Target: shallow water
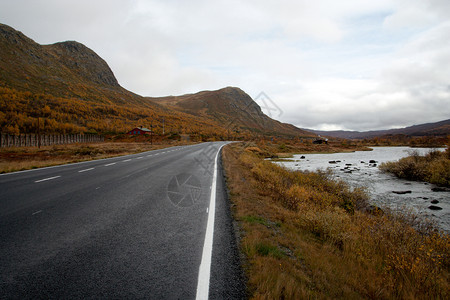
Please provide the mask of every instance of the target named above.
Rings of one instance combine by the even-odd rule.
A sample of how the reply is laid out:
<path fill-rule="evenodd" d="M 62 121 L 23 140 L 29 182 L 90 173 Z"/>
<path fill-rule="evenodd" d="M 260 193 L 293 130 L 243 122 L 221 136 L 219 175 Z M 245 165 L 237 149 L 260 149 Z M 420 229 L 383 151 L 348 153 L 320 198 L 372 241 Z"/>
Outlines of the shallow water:
<path fill-rule="evenodd" d="M 319 154 L 313 154 L 295 155 L 290 161 L 276 162 L 294 170 L 315 171 L 319 169 L 325 169 L 330 168 L 337 179 L 341 179 L 347 182 L 354 187 L 366 187 L 370 195 L 372 204 L 379 206 L 387 206 L 395 210 L 413 209 L 417 214 L 435 221 L 438 227 L 450 233 L 450 191 L 440 192 L 431 191 L 436 185 L 421 182 L 404 180 L 383 172 L 378 169 L 378 165 L 384 162 L 391 161 L 395 161 L 407 156 L 413 151 L 417 151 L 422 155 L 427 153 L 432 149 L 426 148 L 392 147 L 374 147 L 372 151 L 360 151 L 349 153 Z M 392 191 L 411 191 L 410 193 L 398 195 Z M 438 206 L 443 210 L 434 210 L 428 209 L 430 205 Z M 438 204 L 431 204 L 433 200 L 438 201 Z M 438 148 L 442 151 L 446 149 Z"/>

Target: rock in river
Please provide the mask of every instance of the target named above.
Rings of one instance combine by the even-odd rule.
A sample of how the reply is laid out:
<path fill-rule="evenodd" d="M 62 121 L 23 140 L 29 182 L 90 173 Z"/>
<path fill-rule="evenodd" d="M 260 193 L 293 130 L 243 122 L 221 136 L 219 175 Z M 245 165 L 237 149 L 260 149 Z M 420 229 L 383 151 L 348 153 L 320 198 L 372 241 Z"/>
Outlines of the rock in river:
<path fill-rule="evenodd" d="M 408 194 L 413 192 L 410 190 L 406 190 L 408 191 L 392 191 L 392 193 L 399 194 Z"/>
<path fill-rule="evenodd" d="M 442 208 L 434 205 L 432 205 L 428 207 L 429 209 L 434 210 L 442 210 Z"/>
<path fill-rule="evenodd" d="M 435 187 L 431 189 L 433 190 L 431 191 L 436 192 L 445 192 L 448 190 L 444 187 Z"/>

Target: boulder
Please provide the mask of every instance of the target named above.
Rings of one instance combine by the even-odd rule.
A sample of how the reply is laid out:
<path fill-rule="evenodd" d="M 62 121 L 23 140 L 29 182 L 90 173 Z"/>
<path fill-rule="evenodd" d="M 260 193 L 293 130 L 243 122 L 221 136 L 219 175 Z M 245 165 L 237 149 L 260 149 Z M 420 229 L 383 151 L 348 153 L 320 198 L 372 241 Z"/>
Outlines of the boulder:
<path fill-rule="evenodd" d="M 431 191 L 436 192 L 444 192 L 449 191 L 444 187 L 435 187 L 431 189 L 433 190 Z"/>
<path fill-rule="evenodd" d="M 428 207 L 430 210 L 442 210 L 442 208 L 434 205 L 432 205 Z"/>
<path fill-rule="evenodd" d="M 392 191 L 392 193 L 399 194 L 409 194 L 413 192 L 410 190 L 406 190 L 404 191 Z"/>

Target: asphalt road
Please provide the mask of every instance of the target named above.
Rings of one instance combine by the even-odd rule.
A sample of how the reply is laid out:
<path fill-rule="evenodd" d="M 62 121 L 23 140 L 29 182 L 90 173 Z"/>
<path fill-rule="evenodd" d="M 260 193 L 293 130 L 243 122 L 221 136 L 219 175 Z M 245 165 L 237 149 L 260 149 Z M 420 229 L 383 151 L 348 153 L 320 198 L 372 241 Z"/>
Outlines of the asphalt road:
<path fill-rule="evenodd" d="M 218 142 L 163 149 L 115 158 L 1 175 L 0 180 L 0 298 L 5 299 L 76 299 L 82 298 L 135 299 L 193 299 L 198 296 L 199 282 L 203 282 L 210 299 L 237 299 L 245 297 L 245 287 L 230 215 L 230 208 L 225 191 L 219 155 L 216 184 L 213 179 L 216 154 L 224 143 Z M 212 251 L 208 278 L 198 270 L 208 254 L 204 249 L 208 238 L 207 228 L 213 216 Z M 212 196 L 216 196 L 214 214 L 209 211 Z"/>

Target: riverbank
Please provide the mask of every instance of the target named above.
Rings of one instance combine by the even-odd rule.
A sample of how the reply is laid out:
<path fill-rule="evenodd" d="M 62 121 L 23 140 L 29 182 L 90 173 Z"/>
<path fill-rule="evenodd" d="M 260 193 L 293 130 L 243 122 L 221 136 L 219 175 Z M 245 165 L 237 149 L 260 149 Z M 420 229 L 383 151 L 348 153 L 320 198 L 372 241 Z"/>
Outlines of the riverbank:
<path fill-rule="evenodd" d="M 396 161 L 408 156 L 412 151 L 424 155 L 429 152 L 431 148 L 389 147 L 374 147 L 372 151 L 359 151 L 351 153 L 317 154 L 308 154 L 296 155 L 292 158 L 281 160 L 270 160 L 293 171 L 307 171 L 314 172 L 318 170 L 328 170 L 334 178 L 344 181 L 352 187 L 363 187 L 369 195 L 371 204 L 382 207 L 387 207 L 392 210 L 401 211 L 410 210 L 422 218 L 434 223 L 436 227 L 450 233 L 450 189 L 441 188 L 422 181 L 414 181 L 398 178 L 391 174 L 379 170 L 378 165 L 392 161 Z M 436 149 L 432 149 L 442 151 L 446 148 Z"/>
<path fill-rule="evenodd" d="M 413 153 L 409 156 L 393 162 L 388 162 L 381 164 L 379 168 L 383 171 L 391 173 L 400 178 L 409 179 L 407 180 L 423 181 L 446 187 L 450 187 L 450 148 L 448 148 L 444 151 L 431 151 L 425 155 L 421 155 L 417 152 Z"/>
<path fill-rule="evenodd" d="M 325 144 L 314 144 L 311 140 L 301 141 L 291 140 L 269 141 L 261 140 L 245 143 L 250 147 L 252 147 L 253 151 L 267 158 L 278 158 L 282 159 L 291 157 L 296 154 L 327 153 L 337 153 L 361 151 L 371 151 L 372 149 L 368 147 L 347 141 L 344 143 L 340 141 L 329 141 Z"/>
<path fill-rule="evenodd" d="M 383 212 L 367 204 L 367 195 L 360 189 L 353 190 L 343 183 L 330 180 L 326 174 L 294 172 L 263 160 L 263 155 L 249 145 L 235 144 L 223 148 L 223 159 L 235 217 L 238 221 L 240 229 L 240 247 L 246 258 L 246 267 L 251 298 L 290 299 L 317 298 L 449 298 L 449 258 L 450 240 L 448 235 L 440 234 L 424 224 L 414 224 L 420 231 L 413 228 L 414 218 L 396 216 L 388 211 Z"/>

